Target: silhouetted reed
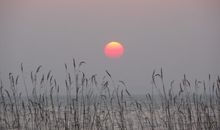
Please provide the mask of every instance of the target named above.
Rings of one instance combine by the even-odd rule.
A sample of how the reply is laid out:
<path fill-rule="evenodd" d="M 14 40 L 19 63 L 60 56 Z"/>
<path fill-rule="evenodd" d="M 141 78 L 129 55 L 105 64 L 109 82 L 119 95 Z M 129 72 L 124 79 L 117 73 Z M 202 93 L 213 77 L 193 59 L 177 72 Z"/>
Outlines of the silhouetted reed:
<path fill-rule="evenodd" d="M 132 130 L 192 130 L 216 130 L 220 129 L 220 80 L 219 76 L 214 82 L 211 78 L 211 75 L 208 76 L 208 82 L 196 80 L 190 82 L 184 74 L 182 81 L 171 81 L 169 85 L 165 84 L 162 68 L 158 74 L 153 70 L 152 78 L 151 91 L 149 91 L 143 96 L 138 97 L 129 92 L 125 82 L 114 80 L 111 74 L 106 69 L 106 74 L 100 82 L 96 74 L 89 76 L 81 70 L 81 66 L 86 63 L 82 61 L 78 65 L 74 59 L 72 65 L 64 64 L 65 71 L 66 75 L 64 87 L 60 85 L 54 77 L 51 70 L 47 73 L 42 72 L 42 66 L 38 66 L 36 71 L 31 71 L 28 79 L 22 63 L 20 67 L 21 71 L 19 75 L 13 73 L 9 73 L 9 84 L 5 85 L 1 79 L 0 84 L 0 129 L 5 130 L 15 129 L 22 130 L 34 130 L 38 129 L 49 130 Z M 65 89 L 64 93 L 59 89 Z M 25 89 L 24 93 L 19 91 Z M 29 84 L 29 78 L 31 83 Z"/>

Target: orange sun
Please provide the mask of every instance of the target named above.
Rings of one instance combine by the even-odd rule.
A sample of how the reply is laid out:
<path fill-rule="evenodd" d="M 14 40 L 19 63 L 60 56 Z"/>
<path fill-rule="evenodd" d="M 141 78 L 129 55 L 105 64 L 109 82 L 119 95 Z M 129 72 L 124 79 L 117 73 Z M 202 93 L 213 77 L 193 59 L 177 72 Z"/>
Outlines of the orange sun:
<path fill-rule="evenodd" d="M 110 58 L 117 58 L 121 57 L 124 53 L 124 48 L 122 44 L 118 42 L 111 42 L 109 43 L 105 46 L 104 51 L 105 55 Z"/>

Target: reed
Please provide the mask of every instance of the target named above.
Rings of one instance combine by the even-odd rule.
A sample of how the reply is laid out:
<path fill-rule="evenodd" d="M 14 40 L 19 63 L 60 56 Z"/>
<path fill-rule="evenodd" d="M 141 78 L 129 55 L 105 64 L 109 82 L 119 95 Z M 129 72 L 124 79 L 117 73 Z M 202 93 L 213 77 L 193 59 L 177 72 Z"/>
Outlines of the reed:
<path fill-rule="evenodd" d="M 166 85 L 162 68 L 159 72 L 153 71 L 152 78 L 151 91 L 146 92 L 146 94 L 139 97 L 136 96 L 129 91 L 125 82 L 114 80 L 110 72 L 106 70 L 106 74 L 100 82 L 96 74 L 89 76 L 80 69 L 86 62 L 83 61 L 78 63 L 73 59 L 72 65 L 64 64 L 66 76 L 64 85 L 59 84 L 55 78 L 51 70 L 45 74 L 42 70 L 43 66 L 38 66 L 35 71 L 31 71 L 29 76 L 21 63 L 21 70 L 20 74 L 9 73 L 9 84 L 5 86 L 4 81 L 0 80 L 0 129 L 9 130 L 34 130 L 38 129 L 49 130 L 138 130 L 212 130 L 216 130 L 220 129 L 220 77 L 215 80 L 208 74 L 208 82 L 196 80 L 188 80 L 186 74 L 181 81 L 172 81 Z M 60 89 L 65 89 L 65 93 L 61 93 Z M 22 86 L 25 92 L 20 92 Z M 28 84 L 29 79 L 31 83 Z"/>

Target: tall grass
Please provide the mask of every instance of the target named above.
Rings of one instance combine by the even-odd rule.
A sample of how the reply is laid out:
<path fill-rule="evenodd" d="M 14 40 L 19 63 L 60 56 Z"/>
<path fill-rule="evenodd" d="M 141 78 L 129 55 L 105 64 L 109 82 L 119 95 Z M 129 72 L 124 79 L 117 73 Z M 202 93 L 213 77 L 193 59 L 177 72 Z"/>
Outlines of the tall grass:
<path fill-rule="evenodd" d="M 37 67 L 35 71 L 31 71 L 28 79 L 22 64 L 20 74 L 9 73 L 9 84 L 5 85 L 1 79 L 0 84 L 0 130 L 7 130 L 15 129 L 20 130 L 216 130 L 220 129 L 220 77 L 213 81 L 209 74 L 208 82 L 196 80 L 190 82 L 185 75 L 179 83 L 171 80 L 170 85 L 165 84 L 163 74 L 162 68 L 159 73 L 153 70 L 152 79 L 152 90 L 148 92 L 140 98 L 129 92 L 125 82 L 114 80 L 108 70 L 102 80 L 98 83 L 97 75 L 93 75 L 89 76 L 81 70 L 81 66 L 86 62 L 83 61 L 77 64 L 74 59 L 72 65 L 64 65 L 66 74 L 65 85 L 61 87 L 53 75 L 52 71 L 45 73 L 41 71 L 42 66 Z M 25 92 L 19 92 L 21 86 L 24 87 Z M 65 94 L 59 90 L 65 89 Z M 29 79 L 32 84 L 27 84 Z M 32 88 L 30 92 L 28 88 Z"/>

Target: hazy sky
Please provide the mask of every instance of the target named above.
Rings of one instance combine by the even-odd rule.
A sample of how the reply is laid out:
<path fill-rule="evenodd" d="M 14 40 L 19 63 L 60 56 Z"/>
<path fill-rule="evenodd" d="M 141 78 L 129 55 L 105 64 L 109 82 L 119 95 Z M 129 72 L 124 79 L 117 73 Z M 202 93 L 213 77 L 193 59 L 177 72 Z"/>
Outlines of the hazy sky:
<path fill-rule="evenodd" d="M 8 0 L 4 0 L 0 2 L 0 67 L 1 77 L 7 77 L 10 71 L 17 72 L 22 61 L 28 72 L 34 69 L 39 65 L 43 65 L 45 70 L 52 69 L 56 78 L 61 80 L 64 76 L 64 63 L 71 63 L 73 57 L 78 61 L 83 60 L 88 63 L 84 68 L 86 72 L 103 75 L 107 69 L 112 75 L 115 80 L 124 80 L 128 85 L 129 89 L 134 93 L 143 93 L 145 89 L 150 87 L 151 75 L 154 69 L 159 70 L 162 66 L 167 79 L 180 79 L 185 72 L 191 79 L 200 78 L 207 78 L 209 73 L 215 75 L 220 75 L 220 2 L 217 0 L 89 0 L 20 0 L 16 1 Z M 125 55 L 119 59 L 110 59 L 106 57 L 103 52 L 103 48 L 109 41 L 118 41 L 123 43 L 125 47 Z"/>

